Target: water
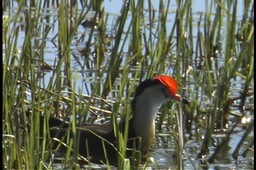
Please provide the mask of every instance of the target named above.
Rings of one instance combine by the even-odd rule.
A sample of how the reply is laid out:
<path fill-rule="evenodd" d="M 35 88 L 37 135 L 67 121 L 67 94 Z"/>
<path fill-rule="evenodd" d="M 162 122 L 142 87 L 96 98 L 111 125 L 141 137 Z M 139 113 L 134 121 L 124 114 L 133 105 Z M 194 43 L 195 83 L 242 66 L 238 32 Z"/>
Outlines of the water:
<path fill-rule="evenodd" d="M 91 48 L 91 55 L 85 60 L 81 52 L 85 46 L 88 36 L 90 32 L 90 28 L 85 28 L 80 25 L 72 44 L 71 48 L 72 50 L 72 59 L 73 79 L 76 83 L 74 90 L 86 95 L 90 95 L 91 91 L 88 87 L 89 84 L 95 81 L 94 75 L 100 70 L 106 70 L 106 66 L 110 59 L 111 48 L 113 47 L 113 37 L 116 30 L 114 23 L 118 18 L 122 1 L 104 1 L 104 5 L 109 17 L 107 27 L 107 34 L 109 34 L 109 46 L 106 46 L 105 60 L 102 64 L 100 68 L 96 68 L 94 63 L 90 62 L 90 67 L 85 67 L 85 61 L 91 61 L 94 60 L 95 54 L 93 50 L 97 49 L 97 40 L 94 41 L 96 46 Z M 240 127 L 247 126 L 241 123 L 236 130 L 236 133 L 232 134 L 231 140 L 225 149 L 226 154 L 223 154 L 221 158 L 216 163 L 210 164 L 204 164 L 202 160 L 198 159 L 197 155 L 200 150 L 202 140 L 204 137 L 204 129 L 197 129 L 197 127 L 193 127 L 193 131 L 198 133 L 197 139 L 193 138 L 189 140 L 186 140 L 183 158 L 184 164 L 184 169 L 188 170 L 191 169 L 251 169 L 255 166 L 253 162 L 254 158 L 250 153 L 246 158 L 238 157 L 238 160 L 233 160 L 231 155 L 246 130 Z M 158 133 L 157 139 L 158 143 L 153 147 L 154 151 L 152 152 L 151 163 L 149 163 L 148 169 L 175 169 L 175 158 L 176 150 L 175 152 L 176 140 L 174 140 L 168 129 Z M 54 69 L 56 68 L 55 62 L 58 58 L 58 43 L 56 38 L 54 38 L 58 33 L 59 29 L 58 26 L 58 22 L 54 22 L 58 14 L 58 8 L 53 8 L 47 9 L 42 9 L 41 15 L 42 21 L 40 24 L 43 28 L 49 25 L 53 27 L 45 40 L 44 57 L 44 61 Z M 20 28 L 18 47 L 22 48 L 23 42 L 25 35 L 24 31 L 25 21 L 24 16 L 21 15 L 18 25 Z M 171 25 L 173 22 L 175 14 L 175 4 L 171 4 L 170 9 L 170 14 L 167 25 L 167 31 L 170 32 L 172 27 Z M 233 98 L 238 95 L 241 91 L 242 84 L 235 82 L 241 80 L 234 80 L 232 83 L 234 87 L 231 94 Z M 46 87 L 49 82 L 52 75 L 52 70 L 45 70 L 43 75 L 44 79 L 41 86 Z M 8 11 L 4 11 L 4 16 L 13 17 L 18 9 L 16 5 Z M 199 17 L 199 13 L 201 9 L 200 6 L 205 6 L 205 4 L 196 4 L 200 1 L 195 1 L 194 7 L 194 13 L 198 13 L 198 18 L 194 18 L 196 23 Z M 118 96 L 114 94 L 118 92 L 117 85 L 109 97 L 110 101 L 120 100 L 114 96 Z M 217 143 L 222 140 L 226 133 L 222 133 L 219 136 L 214 136 L 214 142 Z M 129 57 L 127 53 L 129 50 L 127 45 L 123 51 L 124 60 Z M 94 14 L 93 10 L 87 14 L 87 19 L 91 19 Z M 34 37 L 34 42 L 43 41 L 42 37 Z M 237 107 L 231 107 L 237 115 L 238 114 Z M 50 19 L 49 23 L 44 20 L 44 19 L 47 15 Z M 131 66 L 131 70 L 137 70 L 136 64 L 135 66 Z M 95 165 L 95 168 L 102 168 L 102 165 Z M 159 1 L 154 1 L 154 5 L 158 6 Z M 214 153 L 214 148 L 210 148 L 210 153 Z M 116 85 L 120 83 L 121 80 L 116 80 Z M 229 121 L 229 125 L 232 126 L 233 121 Z M 247 115 L 252 119 L 255 118 L 251 115 Z M 249 100 L 253 100 L 253 97 L 246 99 Z M 97 32 L 96 30 L 94 37 L 96 38 Z M 253 106 L 249 105 L 245 106 L 249 108 Z M 207 106 L 207 100 L 204 104 Z M 223 34 L 226 32 L 223 29 Z M 2 52 L 5 56 L 5 51 Z M 145 31 L 147 35 L 149 32 Z"/>

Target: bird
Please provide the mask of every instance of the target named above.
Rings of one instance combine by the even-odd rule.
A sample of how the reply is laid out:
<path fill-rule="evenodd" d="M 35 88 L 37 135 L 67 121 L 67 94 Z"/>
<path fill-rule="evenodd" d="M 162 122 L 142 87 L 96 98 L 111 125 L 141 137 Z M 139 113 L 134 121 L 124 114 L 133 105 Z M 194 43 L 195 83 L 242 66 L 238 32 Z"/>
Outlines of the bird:
<path fill-rule="evenodd" d="M 132 114 L 130 119 L 127 121 L 124 120 L 119 122 L 119 132 L 123 134 L 124 132 L 125 123 L 128 122 L 129 123 L 127 148 L 134 148 L 139 150 L 143 156 L 148 153 L 150 146 L 154 141 L 156 135 L 155 132 L 155 120 L 160 106 L 166 103 L 171 100 L 181 101 L 187 104 L 187 100 L 183 98 L 178 94 L 178 90 L 179 86 L 177 80 L 171 76 L 165 75 L 158 75 L 153 78 L 147 79 L 141 82 L 135 90 L 134 97 L 131 103 L 131 110 Z M 89 158 L 90 162 L 99 163 L 106 162 L 108 158 L 110 162 L 116 162 L 117 158 L 117 147 L 118 141 L 116 137 L 114 129 L 112 124 L 102 125 L 96 125 L 87 125 L 79 127 L 80 131 L 79 136 L 80 140 L 79 145 L 79 149 L 78 153 L 85 158 Z M 59 118 L 50 117 L 48 121 L 51 128 L 50 133 L 51 137 L 62 139 L 67 136 L 67 130 L 71 123 L 58 119 Z M 127 156 L 131 156 L 130 150 L 128 152 Z M 134 141 L 129 139 L 135 139 L 135 143 Z"/>

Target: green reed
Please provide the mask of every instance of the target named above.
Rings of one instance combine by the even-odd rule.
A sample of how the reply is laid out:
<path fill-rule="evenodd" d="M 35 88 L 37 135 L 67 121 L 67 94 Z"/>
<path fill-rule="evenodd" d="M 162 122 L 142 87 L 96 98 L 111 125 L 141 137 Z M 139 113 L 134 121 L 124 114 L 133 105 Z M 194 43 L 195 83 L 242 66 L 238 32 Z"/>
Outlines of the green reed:
<path fill-rule="evenodd" d="M 134 158 L 130 161 L 126 156 L 126 149 L 128 126 L 124 127 L 125 134 L 119 134 L 117 117 L 124 117 L 128 121 L 131 115 L 130 104 L 130 99 L 133 95 L 138 82 L 159 74 L 168 74 L 176 77 L 181 85 L 180 92 L 184 97 L 190 100 L 189 106 L 173 102 L 161 108 L 160 120 L 158 124 L 159 130 L 163 122 L 167 120 L 169 127 L 176 123 L 179 128 L 171 130 L 177 145 L 177 168 L 183 169 L 183 148 L 187 141 L 184 137 L 185 131 L 190 134 L 190 140 L 194 137 L 202 144 L 199 156 L 207 155 L 209 147 L 213 145 L 211 141 L 214 129 L 223 129 L 231 113 L 231 106 L 230 102 L 236 100 L 229 97 L 232 90 L 232 81 L 238 77 L 244 80 L 242 91 L 240 109 L 244 108 L 248 99 L 253 93 L 252 87 L 254 63 L 254 30 L 252 1 L 244 1 L 244 9 L 243 18 L 239 26 L 237 15 L 237 1 L 213 2 L 208 2 L 206 11 L 201 13 L 196 23 L 191 1 L 179 1 L 173 22 L 170 31 L 167 30 L 172 1 L 160 1 L 159 6 L 155 6 L 149 1 L 142 1 L 128 0 L 123 3 L 120 14 L 114 24 L 115 35 L 110 35 L 107 25 L 109 21 L 109 15 L 104 10 L 102 1 L 90 1 L 80 5 L 85 7 L 81 10 L 78 9 L 78 2 L 71 4 L 67 1 L 59 1 L 58 14 L 55 20 L 51 21 L 49 15 L 43 19 L 40 15 L 42 8 L 52 8 L 50 1 L 36 1 L 28 3 L 20 2 L 14 17 L 7 17 L 3 22 L 3 46 L 5 51 L 3 70 L 3 158 L 3 168 L 8 169 L 54 169 L 54 152 L 52 146 L 55 140 L 50 138 L 48 120 L 50 116 L 62 116 L 71 120 L 66 139 L 59 139 L 58 147 L 64 146 L 68 149 L 60 165 L 64 168 L 72 167 L 78 169 L 80 168 L 79 161 L 81 157 L 78 153 L 79 143 L 80 125 L 86 122 L 87 113 L 99 111 L 94 104 L 108 105 L 112 106 L 112 113 L 101 108 L 101 112 L 108 114 L 114 127 L 117 138 L 118 164 L 119 169 L 132 169 L 145 168 L 148 164 L 149 160 L 144 164 L 140 163 L 141 153 L 134 151 Z M 90 28 L 87 41 L 81 34 L 80 41 L 85 43 L 85 48 L 80 51 L 84 63 L 78 63 L 76 70 L 72 69 L 72 57 L 76 57 L 72 52 L 71 47 L 79 27 L 90 10 L 95 11 L 92 24 L 98 26 Z M 53 43 L 57 39 L 58 56 L 51 68 L 51 77 L 48 85 L 43 75 L 46 73 L 45 50 L 46 42 L 50 32 L 57 28 L 53 25 L 58 25 L 58 33 L 53 39 Z M 86 78 L 93 78 L 93 83 L 83 83 L 88 96 L 84 95 L 82 89 L 76 91 L 77 81 L 81 77 Z M 192 124 L 197 128 L 206 128 L 204 141 L 200 141 L 198 133 L 192 134 Z M 252 128 L 249 128 L 233 154 L 234 158 L 239 154 L 239 150 Z M 3 10 L 6 11 L 12 7 L 15 2 L 3 1 Z M 210 161 L 214 160 L 222 145 L 218 145 L 215 153 L 211 155 Z M 25 19 L 25 26 L 18 26 L 22 15 Z M 118 99 L 114 102 L 107 100 L 106 97 L 111 95 Z M 79 71 L 89 70 L 94 68 L 97 72 L 85 73 Z M 40 114 L 45 114 L 44 120 L 40 121 Z M 144 8 L 148 8 L 148 15 L 144 15 Z M 20 31 L 25 33 L 24 39 L 21 39 Z M 205 98 L 209 101 L 210 105 L 205 105 Z M 82 163 L 86 163 L 86 158 L 82 158 Z M 224 140 L 229 142 L 230 135 Z M 229 133 L 231 134 L 234 129 L 230 128 Z M 39 138 L 42 132 L 44 138 Z M 81 117 L 77 122 L 76 116 Z M 29 121 L 30 129 L 26 126 Z M 17 45 L 21 41 L 22 47 Z M 110 56 L 106 55 L 110 49 Z M 44 26 L 39 23 L 46 22 Z M 217 53 L 222 50 L 223 48 L 223 53 Z M 117 92 L 112 92 L 118 88 Z M 206 117 L 204 121 L 200 119 Z"/>

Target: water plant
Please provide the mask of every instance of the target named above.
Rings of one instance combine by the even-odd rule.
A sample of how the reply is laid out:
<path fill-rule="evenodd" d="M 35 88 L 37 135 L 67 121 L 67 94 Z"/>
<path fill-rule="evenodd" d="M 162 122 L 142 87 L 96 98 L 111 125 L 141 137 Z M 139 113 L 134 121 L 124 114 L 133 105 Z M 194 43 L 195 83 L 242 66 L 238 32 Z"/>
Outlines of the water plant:
<path fill-rule="evenodd" d="M 3 136 L 2 144 L 4 169 L 53 169 L 56 150 L 52 149 L 53 142 L 57 140 L 49 137 L 49 128 L 48 117 L 53 116 L 61 118 L 70 122 L 66 139 L 58 139 L 59 146 L 64 146 L 68 149 L 61 161 L 61 167 L 81 168 L 83 163 L 88 163 L 88 159 L 82 157 L 78 154 L 80 129 L 78 127 L 85 123 L 105 122 L 110 121 L 118 130 L 118 118 L 125 117 L 127 121 L 130 116 L 130 101 L 139 82 L 159 74 L 174 75 L 181 85 L 180 93 L 191 102 L 188 107 L 178 103 L 171 103 L 161 108 L 161 114 L 157 123 L 159 129 L 166 125 L 172 130 L 169 130 L 175 141 L 177 167 L 182 169 L 184 165 L 184 149 L 188 140 L 194 140 L 201 144 L 198 153 L 199 158 L 211 163 L 216 161 L 223 148 L 231 139 L 232 134 L 241 124 L 239 120 L 247 117 L 254 119 L 253 111 L 254 49 L 254 25 L 253 18 L 254 14 L 253 1 L 244 1 L 241 7 L 241 1 L 206 1 L 205 10 L 198 13 L 194 12 L 193 1 L 178 1 L 174 11 L 172 7 L 173 2 L 169 0 L 156 3 L 148 1 L 124 0 L 118 15 L 112 15 L 105 11 L 104 1 L 58 1 L 54 2 L 46 1 L 10 1 L 4 0 L 2 4 L 3 11 L 3 114 L 2 118 Z M 150 166 L 149 159 L 144 165 L 139 162 L 140 153 L 134 151 L 134 160 L 126 159 L 127 127 L 123 127 L 126 129 L 124 135 L 117 133 L 119 158 L 117 167 L 125 169 Z M 242 138 L 231 155 L 237 160 L 240 154 L 244 156 L 254 148 L 252 137 L 254 124 L 249 121 Z M 216 145 L 213 135 L 222 130 L 225 135 L 224 139 Z M 209 147 L 215 147 L 214 153 L 209 152 Z M 40 121 L 41 114 L 45 114 L 44 120 Z M 237 14 L 239 8 L 243 8 L 242 13 Z M 246 150 L 241 148 L 248 143 Z M 112 168 L 109 163 L 107 167 Z"/>

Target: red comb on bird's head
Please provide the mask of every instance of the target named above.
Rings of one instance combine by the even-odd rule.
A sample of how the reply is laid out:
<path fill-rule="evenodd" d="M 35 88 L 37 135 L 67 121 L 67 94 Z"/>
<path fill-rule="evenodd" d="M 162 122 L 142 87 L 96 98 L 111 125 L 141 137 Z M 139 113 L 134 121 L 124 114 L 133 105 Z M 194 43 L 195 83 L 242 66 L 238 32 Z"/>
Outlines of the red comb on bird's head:
<path fill-rule="evenodd" d="M 177 81 L 173 78 L 169 76 L 165 75 L 159 75 L 154 78 L 158 80 L 159 80 L 162 84 L 168 88 L 170 93 L 173 97 L 173 98 L 177 100 L 181 100 L 181 96 L 176 92 L 178 92 L 178 88 L 179 86 Z"/>

